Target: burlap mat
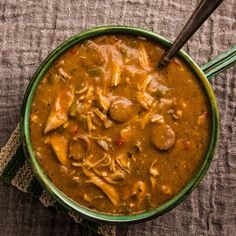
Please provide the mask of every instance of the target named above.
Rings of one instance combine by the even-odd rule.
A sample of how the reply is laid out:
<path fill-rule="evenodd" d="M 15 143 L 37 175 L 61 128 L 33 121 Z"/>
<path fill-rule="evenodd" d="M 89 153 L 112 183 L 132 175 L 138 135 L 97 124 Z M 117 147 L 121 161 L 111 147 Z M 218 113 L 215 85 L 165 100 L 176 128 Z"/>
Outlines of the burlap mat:
<path fill-rule="evenodd" d="M 115 235 L 115 226 L 107 225 L 100 225 L 86 220 L 81 217 L 80 216 L 68 211 L 57 203 L 41 186 L 36 179 L 33 174 L 30 166 L 24 154 L 22 146 L 20 140 L 20 128 L 18 124 L 7 143 L 0 151 L 0 178 L 7 183 L 10 183 L 21 191 L 26 192 L 32 195 L 32 197 L 37 197 L 45 207 L 53 207 L 57 209 L 57 210 L 70 216 L 78 223 L 85 227 L 88 233 L 88 234 L 97 233 L 106 236 Z"/>
<path fill-rule="evenodd" d="M 81 1 L 43 0 L 39 1 L 21 0 L 1 0 L 0 5 L 0 78 L 1 82 L 0 91 L 0 143 L 3 145 L 18 122 L 21 101 L 27 85 L 37 67 L 47 55 L 52 50 L 68 37 L 88 28 L 101 25 L 122 24 L 143 27 L 163 35 L 173 40 L 197 4 L 197 0 L 180 0 L 176 1 L 168 0 L 87 0 Z M 213 79 L 212 85 L 217 97 L 221 115 L 221 132 L 217 150 L 209 171 L 197 189 L 181 204 L 172 211 L 157 219 L 137 225 L 129 226 L 127 236 L 186 235 L 235 235 L 236 227 L 236 118 L 236 105 L 235 101 L 236 89 L 236 68 L 232 68 Z M 186 45 L 185 50 L 200 64 L 204 64 L 211 58 L 222 52 L 236 43 L 236 0 L 225 0 L 222 4 Z M 31 180 L 37 186 L 28 165 L 23 158 L 19 158 L 22 173 L 12 167 L 14 174 L 8 175 L 3 173 L 8 181 L 17 186 L 24 191 L 33 188 L 34 184 L 29 184 L 25 179 Z M 10 160 L 17 148 L 18 134 L 12 140 L 14 149 L 7 155 L 7 148 L 2 148 L 0 159 L 2 168 L 6 169 Z M 52 202 L 44 191 L 36 194 L 44 204 L 51 206 Z M 7 158 L 7 162 L 2 160 L 3 155 Z"/>

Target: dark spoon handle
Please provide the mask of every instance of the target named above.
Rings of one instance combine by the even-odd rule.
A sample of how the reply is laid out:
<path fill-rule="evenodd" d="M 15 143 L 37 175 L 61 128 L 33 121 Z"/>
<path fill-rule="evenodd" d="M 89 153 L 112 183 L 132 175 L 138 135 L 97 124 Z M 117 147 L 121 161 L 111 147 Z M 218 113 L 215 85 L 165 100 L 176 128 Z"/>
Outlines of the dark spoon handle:
<path fill-rule="evenodd" d="M 183 29 L 178 36 L 172 45 L 168 50 L 166 54 L 163 58 L 159 65 L 160 67 L 161 68 L 165 66 L 169 63 L 171 59 L 182 47 L 188 40 L 198 29 L 212 13 L 223 1 L 224 0 L 201 0 L 197 7 L 192 14 L 190 18 L 185 25 Z"/>

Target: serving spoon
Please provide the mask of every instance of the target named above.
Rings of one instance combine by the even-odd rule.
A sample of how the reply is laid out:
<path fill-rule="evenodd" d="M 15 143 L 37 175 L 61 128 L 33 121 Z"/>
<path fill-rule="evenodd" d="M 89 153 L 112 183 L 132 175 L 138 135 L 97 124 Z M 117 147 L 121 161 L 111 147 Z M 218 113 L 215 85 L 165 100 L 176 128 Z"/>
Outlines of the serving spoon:
<path fill-rule="evenodd" d="M 223 1 L 224 0 L 201 0 L 189 19 L 182 30 L 179 34 L 174 42 L 162 59 L 159 65 L 160 69 L 164 67 L 170 62 L 172 58 L 183 46 L 188 40 L 199 28 L 205 21 L 214 11 Z"/>

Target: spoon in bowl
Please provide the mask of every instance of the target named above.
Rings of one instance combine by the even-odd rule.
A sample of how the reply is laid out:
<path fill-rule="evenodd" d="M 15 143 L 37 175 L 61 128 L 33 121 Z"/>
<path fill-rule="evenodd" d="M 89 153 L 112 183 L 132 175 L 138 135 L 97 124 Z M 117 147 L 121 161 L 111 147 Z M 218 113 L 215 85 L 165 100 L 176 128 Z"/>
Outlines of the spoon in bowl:
<path fill-rule="evenodd" d="M 199 28 L 205 21 L 214 11 L 223 1 L 224 0 L 201 0 L 197 7 L 194 11 L 182 30 L 172 45 L 162 59 L 159 65 L 160 69 L 164 67 L 170 62 L 172 57 L 179 51 L 188 40 Z"/>

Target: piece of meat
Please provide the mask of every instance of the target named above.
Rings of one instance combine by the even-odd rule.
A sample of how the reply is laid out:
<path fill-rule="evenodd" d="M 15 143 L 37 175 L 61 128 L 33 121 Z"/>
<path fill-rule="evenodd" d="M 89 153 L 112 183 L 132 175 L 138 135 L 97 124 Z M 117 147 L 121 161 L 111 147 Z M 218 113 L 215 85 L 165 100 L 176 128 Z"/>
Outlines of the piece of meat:
<path fill-rule="evenodd" d="M 110 100 L 105 96 L 103 96 L 102 91 L 101 89 L 97 89 L 96 93 L 97 93 L 96 105 L 97 105 L 99 109 L 100 109 L 106 114 L 110 106 Z"/>
<path fill-rule="evenodd" d="M 100 66 L 105 64 L 107 60 L 105 51 L 104 50 L 102 46 L 97 44 L 94 42 L 90 40 L 89 40 L 86 46 L 87 46 L 87 51 L 90 56 L 92 61 L 94 61 L 95 66 L 96 65 L 100 65 Z"/>
<path fill-rule="evenodd" d="M 139 105 L 146 110 L 149 110 L 150 109 L 152 105 L 155 100 L 151 95 L 145 92 L 137 92 L 136 95 L 136 100 Z"/>
<path fill-rule="evenodd" d="M 69 86 L 67 87 L 66 87 L 58 93 L 56 98 L 52 106 L 49 116 L 48 116 L 44 132 L 44 134 L 48 133 L 50 131 L 55 129 L 59 127 L 63 124 L 68 120 L 68 113 L 70 106 L 71 106 L 74 99 L 74 88 L 73 86 Z"/>
<path fill-rule="evenodd" d="M 109 128 L 113 125 L 112 121 L 108 119 L 106 115 L 102 113 L 99 109 L 95 108 L 93 112 L 98 116 L 100 120 L 104 122 L 104 126 L 105 128 Z"/>
<path fill-rule="evenodd" d="M 89 182 L 92 183 L 101 189 L 106 195 L 115 206 L 118 205 L 118 204 L 120 201 L 118 193 L 115 191 L 114 187 L 109 184 L 104 182 L 102 179 L 97 176 L 92 172 L 85 169 L 84 170 L 84 174 L 90 178 Z"/>
<path fill-rule="evenodd" d="M 86 150 L 83 144 L 80 142 L 76 140 L 71 140 L 69 144 L 69 158 L 73 158 L 75 160 L 79 160 L 83 159 L 84 155 L 85 157 Z"/>
<path fill-rule="evenodd" d="M 117 86 L 118 85 L 121 83 L 122 76 L 121 76 L 123 68 L 122 67 L 123 63 L 122 59 L 122 55 L 115 47 L 111 46 L 108 47 L 108 52 L 110 63 L 110 86 L 113 87 Z"/>
<path fill-rule="evenodd" d="M 129 173 L 130 171 L 130 161 L 126 153 L 122 153 L 116 157 L 116 160 L 119 166 L 124 169 L 128 170 Z"/>
<path fill-rule="evenodd" d="M 88 40 L 87 43 L 85 43 L 81 46 L 80 51 L 80 55 L 81 55 L 80 59 L 80 63 L 87 69 L 90 75 L 96 75 L 100 74 L 102 68 L 101 67 L 105 65 L 107 61 L 107 56 L 106 51 L 105 51 L 103 46 L 96 43 L 90 40 Z M 100 69 L 97 68 L 100 67 Z"/>
<path fill-rule="evenodd" d="M 145 48 L 143 44 L 140 45 L 139 56 L 140 54 L 139 58 L 140 64 L 143 68 L 143 69 L 148 71 L 149 69 L 150 71 L 150 67 L 149 58 Z"/>
<path fill-rule="evenodd" d="M 131 101 L 125 98 L 123 98 L 121 97 L 113 102 L 110 107 L 109 112 L 110 117 L 115 121 L 119 123 L 122 123 L 126 121 L 131 117 L 133 113 L 133 109 L 132 107 L 133 105 Z"/>
<path fill-rule="evenodd" d="M 56 155 L 58 160 L 60 161 L 62 165 L 67 166 L 68 164 L 68 154 L 67 156 L 68 148 L 68 140 L 62 135 L 56 134 L 54 135 L 49 137 L 49 142 L 51 145 Z"/>
<path fill-rule="evenodd" d="M 125 177 L 125 173 L 121 171 L 118 170 L 117 172 L 110 174 L 107 176 L 103 177 L 105 181 L 111 184 L 119 184 L 121 180 L 122 181 L 123 181 Z"/>
<path fill-rule="evenodd" d="M 114 87 L 120 84 L 121 82 L 121 68 L 118 63 L 114 62 L 112 62 L 111 65 L 111 87 Z"/>
<path fill-rule="evenodd" d="M 165 124 L 160 124 L 162 125 L 153 125 L 152 130 L 151 140 L 155 147 L 159 149 L 160 150 L 167 150 L 172 147 L 175 141 L 175 133 L 171 127 L 169 125 Z"/>

